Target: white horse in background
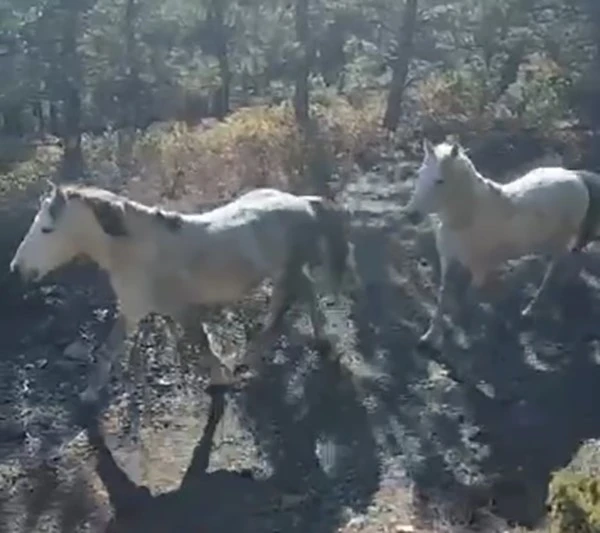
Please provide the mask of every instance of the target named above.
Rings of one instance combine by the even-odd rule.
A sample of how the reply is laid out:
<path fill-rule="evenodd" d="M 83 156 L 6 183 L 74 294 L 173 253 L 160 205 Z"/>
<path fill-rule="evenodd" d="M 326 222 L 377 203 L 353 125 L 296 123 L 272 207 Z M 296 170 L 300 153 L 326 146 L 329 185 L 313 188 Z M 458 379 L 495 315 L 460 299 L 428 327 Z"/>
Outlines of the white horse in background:
<path fill-rule="evenodd" d="M 597 237 L 600 224 L 600 175 L 584 170 L 570 170 L 560 167 L 539 167 L 506 184 L 499 184 L 481 175 L 459 144 L 443 142 L 435 147 L 427 138 L 424 142 L 424 159 L 419 170 L 413 195 L 405 209 L 411 222 L 416 223 L 422 215 L 433 214 L 435 235 L 440 264 L 440 282 L 436 307 L 428 329 L 420 339 L 420 345 L 427 344 L 439 349 L 442 338 L 443 317 L 448 295 L 448 273 L 452 264 L 461 264 L 470 272 L 472 283 L 479 287 L 485 285 L 494 269 L 508 260 L 534 254 L 548 256 L 550 261 L 542 281 L 528 305 L 521 311 L 524 317 L 533 316 L 543 293 L 559 264 L 573 252 L 579 251 Z"/>
<path fill-rule="evenodd" d="M 26 280 L 36 281 L 80 255 L 87 258 L 107 272 L 118 303 L 120 313 L 93 367 L 82 400 L 95 402 L 107 383 L 115 356 L 130 343 L 142 320 L 151 313 L 160 314 L 182 324 L 185 338 L 209 353 L 212 384 L 232 383 L 235 374 L 212 352 L 201 323 L 193 323 L 206 307 L 234 303 L 267 279 L 275 281 L 267 321 L 258 337 L 264 341 L 275 331 L 289 306 L 296 300 L 308 302 L 315 339 L 327 342 L 323 335 L 323 320 L 308 270 L 326 257 L 333 289 L 336 294 L 347 266 L 348 249 L 342 212 L 328 200 L 317 196 L 300 196 L 273 189 L 256 189 L 223 206 L 201 214 L 184 214 L 147 206 L 102 189 L 76 186 L 56 186 L 51 183 L 52 191 L 43 198 L 34 220 L 11 261 L 10 269 Z"/>

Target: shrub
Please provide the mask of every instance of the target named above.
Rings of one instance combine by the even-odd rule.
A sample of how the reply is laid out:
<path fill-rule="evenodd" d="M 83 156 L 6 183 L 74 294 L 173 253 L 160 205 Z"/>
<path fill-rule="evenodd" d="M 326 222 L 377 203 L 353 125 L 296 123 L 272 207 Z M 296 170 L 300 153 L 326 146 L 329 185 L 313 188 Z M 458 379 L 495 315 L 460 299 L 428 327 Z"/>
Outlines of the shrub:
<path fill-rule="evenodd" d="M 246 187 L 274 186 L 290 190 L 305 190 L 311 186 L 308 174 L 315 172 L 314 164 L 327 168 L 335 161 L 338 166 L 353 159 L 362 149 L 377 138 L 376 115 L 372 107 L 355 108 L 346 101 L 338 97 L 334 99 L 324 98 L 313 105 L 313 126 L 307 136 L 297 127 L 292 108 L 288 104 L 242 108 L 232 114 L 223 122 L 191 127 L 183 123 L 172 123 L 166 127 L 151 128 L 137 140 L 134 152 L 137 168 L 145 181 L 151 177 L 157 178 L 162 195 L 173 198 L 186 194 L 209 200 L 226 198 Z"/>
<path fill-rule="evenodd" d="M 600 481 L 599 477 L 563 470 L 555 473 L 550 484 L 549 495 L 550 519 L 551 533 L 600 533 Z"/>
<path fill-rule="evenodd" d="M 511 113 L 518 116 L 526 126 L 543 129 L 551 126 L 568 115 L 567 90 L 570 82 L 556 62 L 542 56 L 533 55 L 521 66 L 517 81 L 506 91 L 513 94 L 508 106 Z"/>
<path fill-rule="evenodd" d="M 462 69 L 464 70 L 448 71 L 440 73 L 434 73 L 425 78 L 418 86 L 418 97 L 421 110 L 429 119 L 435 122 L 441 122 L 450 117 L 466 120 L 472 119 L 480 114 L 485 92 L 485 86 L 480 76 L 470 69 Z"/>
<path fill-rule="evenodd" d="M 467 65 L 460 70 L 433 73 L 422 81 L 417 87 L 419 106 L 427 121 L 436 124 L 460 123 L 467 129 L 475 130 L 488 129 L 498 120 L 520 128 L 536 128 L 543 130 L 550 128 L 558 121 L 568 117 L 567 92 L 569 81 L 557 64 L 546 56 L 533 54 L 520 65 L 516 80 L 496 100 L 490 100 L 490 96 L 494 94 L 494 79 L 483 72 Z"/>
<path fill-rule="evenodd" d="M 0 175 L 0 198 L 7 201 L 14 193 L 21 192 L 25 190 L 43 178 L 52 178 L 56 173 L 59 167 L 62 156 L 62 148 L 54 144 L 40 144 L 27 146 L 27 157 L 22 160 L 14 161 L 9 164 L 6 163 Z"/>
<path fill-rule="evenodd" d="M 375 145 L 380 137 L 378 124 L 381 113 L 381 101 L 375 97 L 366 98 L 358 105 L 352 105 L 343 97 L 325 91 L 314 95 L 311 112 L 314 120 L 306 133 L 297 127 L 292 107 L 288 104 L 273 106 L 264 105 L 242 108 L 234 112 L 223 122 L 207 120 L 195 127 L 182 122 L 156 123 L 143 132 L 138 132 L 133 142 L 131 157 L 123 155 L 123 132 L 112 131 L 96 136 L 85 134 L 82 139 L 82 151 L 91 182 L 102 187 L 127 189 L 142 200 L 155 201 L 161 198 L 212 202 L 229 198 L 243 189 L 261 186 L 273 186 L 289 190 L 304 191 L 314 188 L 311 176 L 327 179 L 333 171 L 342 172 L 350 167 L 358 156 Z M 0 197 L 24 188 L 40 179 L 57 175 L 63 150 L 57 145 L 28 146 L 21 150 L 17 162 L 14 148 L 8 151 L 5 162 L 0 152 Z M 128 159 L 128 168 L 124 170 L 123 161 Z"/>
<path fill-rule="evenodd" d="M 261 106 L 243 109 L 233 114 L 224 122 L 208 127 L 204 125 L 192 127 L 180 122 L 173 123 L 166 129 L 151 129 L 138 140 L 135 147 L 135 159 L 141 175 L 158 177 L 162 194 L 168 197 L 176 197 L 186 189 L 191 189 L 202 196 L 208 196 L 215 199 L 228 195 L 244 186 L 249 187 L 281 184 L 285 187 L 289 186 L 288 180 L 294 179 L 299 165 L 301 141 L 295 126 L 293 114 L 284 107 L 272 108 Z"/>

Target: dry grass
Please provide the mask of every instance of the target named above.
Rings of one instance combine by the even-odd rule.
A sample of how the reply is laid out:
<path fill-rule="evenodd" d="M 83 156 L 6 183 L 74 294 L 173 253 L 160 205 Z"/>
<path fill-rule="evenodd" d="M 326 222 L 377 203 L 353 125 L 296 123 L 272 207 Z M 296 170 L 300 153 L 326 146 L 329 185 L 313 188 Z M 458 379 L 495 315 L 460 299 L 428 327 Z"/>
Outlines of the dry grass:
<path fill-rule="evenodd" d="M 244 108 L 234 113 L 224 122 L 190 127 L 183 123 L 172 123 L 165 129 L 150 130 L 136 142 L 134 154 L 136 168 L 145 181 L 154 182 L 162 198 L 173 199 L 190 195 L 200 201 L 212 201 L 227 198 L 243 189 L 262 186 L 274 186 L 289 190 L 305 190 L 310 187 L 309 174 L 316 170 L 310 166 L 316 161 L 325 168 L 346 169 L 361 151 L 378 137 L 377 115 L 373 108 L 356 108 L 340 99 L 327 105 L 317 104 L 313 106 L 314 122 L 310 142 L 306 142 L 304 134 L 296 125 L 292 109 L 287 105 Z"/>
<path fill-rule="evenodd" d="M 382 110 L 379 99 L 368 98 L 353 106 L 344 97 L 322 98 L 312 105 L 313 122 L 307 135 L 298 128 L 290 104 L 274 106 L 263 105 L 239 109 L 222 122 L 208 120 L 197 126 L 190 126 L 183 122 L 157 123 L 144 132 L 138 132 L 132 142 L 119 132 L 108 132 L 100 136 L 84 135 L 82 143 L 85 163 L 92 182 L 104 187 L 125 191 L 149 201 L 213 202 L 229 198 L 244 189 L 261 186 L 273 186 L 290 190 L 306 190 L 311 188 L 310 174 L 317 172 L 323 174 L 347 172 L 359 155 L 377 143 L 382 135 L 378 125 Z M 6 150 L 6 157 L 0 156 L 0 198 L 10 201 L 16 192 L 24 190 L 46 177 L 57 176 L 62 152 L 58 145 L 31 145 L 14 139 L 21 150 Z"/>

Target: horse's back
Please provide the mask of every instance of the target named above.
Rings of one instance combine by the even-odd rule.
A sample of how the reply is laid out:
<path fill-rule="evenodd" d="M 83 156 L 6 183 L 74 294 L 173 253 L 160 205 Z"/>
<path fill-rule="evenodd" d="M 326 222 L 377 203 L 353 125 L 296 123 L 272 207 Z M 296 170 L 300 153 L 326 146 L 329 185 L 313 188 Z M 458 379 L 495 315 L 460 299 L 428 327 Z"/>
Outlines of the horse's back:
<path fill-rule="evenodd" d="M 256 189 L 242 195 L 228 204 L 202 214 L 186 216 L 186 237 L 188 245 L 186 253 L 194 264 L 202 264 L 204 268 L 215 271 L 228 265 L 238 264 L 247 269 L 276 270 L 284 264 L 292 248 L 297 247 L 299 240 L 303 239 L 308 242 L 307 236 L 312 233 L 314 217 L 309 203 L 301 197 L 275 189 Z"/>
<path fill-rule="evenodd" d="M 582 216 L 587 208 L 589 199 L 588 188 L 579 177 L 579 171 L 567 169 L 562 167 L 540 167 L 530 171 L 520 178 L 508 183 L 503 186 L 503 190 L 517 203 L 522 207 L 551 212 L 556 214 L 563 213 L 573 213 L 575 218 Z"/>
<path fill-rule="evenodd" d="M 207 224 L 214 229 L 242 226 L 256 223 L 269 219 L 288 218 L 295 213 L 308 213 L 308 202 L 303 197 L 275 189 L 261 188 L 247 192 L 227 204 L 198 215 L 193 215 L 189 218 L 198 222 Z"/>
<path fill-rule="evenodd" d="M 563 167 L 538 167 L 529 171 L 522 176 L 504 185 L 505 190 L 513 192 L 519 192 L 526 193 L 533 190 L 541 190 L 566 185 L 576 185 L 580 182 L 578 171 L 567 169 Z"/>

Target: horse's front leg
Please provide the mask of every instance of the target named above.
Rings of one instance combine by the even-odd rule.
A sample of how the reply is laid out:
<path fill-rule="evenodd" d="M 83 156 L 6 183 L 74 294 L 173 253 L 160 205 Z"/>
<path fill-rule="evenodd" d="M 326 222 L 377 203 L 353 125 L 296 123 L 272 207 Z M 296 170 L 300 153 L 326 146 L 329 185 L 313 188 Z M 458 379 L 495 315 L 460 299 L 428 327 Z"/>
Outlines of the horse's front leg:
<path fill-rule="evenodd" d="M 419 347 L 431 346 L 436 349 L 440 349 L 442 342 L 443 317 L 448 300 L 448 282 L 450 266 L 450 261 L 444 256 L 440 256 L 440 283 L 438 289 L 436 307 L 427 330 L 420 338 L 418 342 Z"/>
<path fill-rule="evenodd" d="M 125 353 L 126 345 L 131 342 L 135 329 L 135 325 L 128 321 L 124 315 L 120 312 L 106 340 L 96 351 L 96 360 L 91 369 L 88 378 L 88 384 L 86 388 L 80 395 L 80 400 L 86 404 L 92 404 L 98 402 L 100 394 L 108 384 L 112 367 L 117 356 Z"/>

